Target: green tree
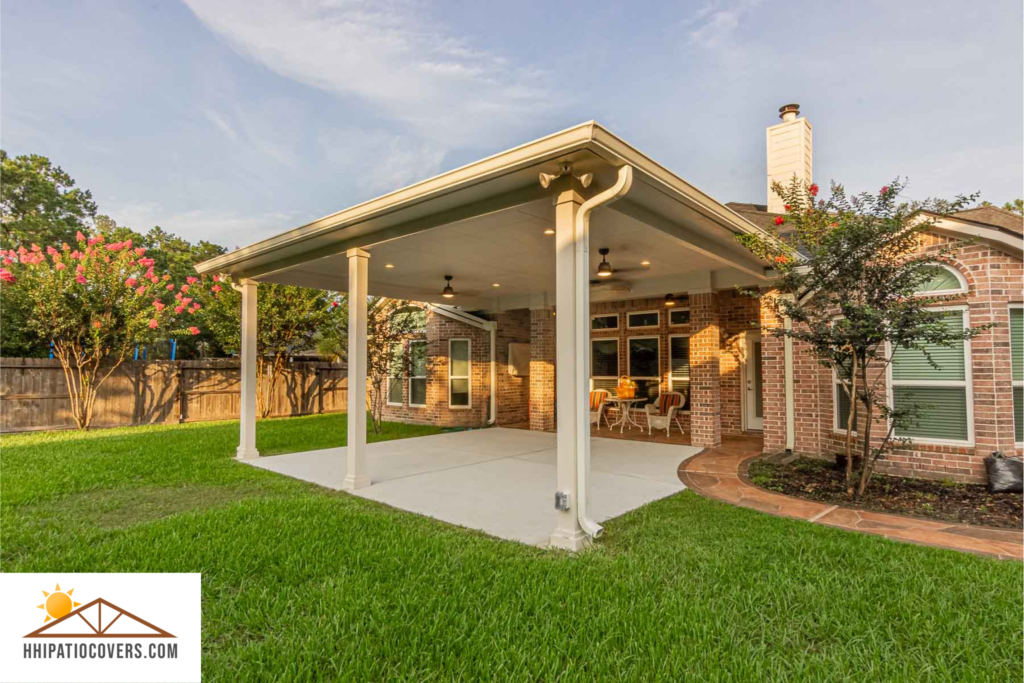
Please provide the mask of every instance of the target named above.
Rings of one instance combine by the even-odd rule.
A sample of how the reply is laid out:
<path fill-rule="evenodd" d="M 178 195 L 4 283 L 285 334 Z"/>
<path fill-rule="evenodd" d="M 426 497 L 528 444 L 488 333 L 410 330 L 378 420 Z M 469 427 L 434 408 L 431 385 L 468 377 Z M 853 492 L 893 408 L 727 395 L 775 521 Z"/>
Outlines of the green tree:
<path fill-rule="evenodd" d="M 76 232 L 87 228 L 97 209 L 90 192 L 76 187 L 74 179 L 61 168 L 52 164 L 48 158 L 33 154 L 14 157 L 9 157 L 6 151 L 0 149 L 0 248 L 11 249 L 23 244 L 55 245 L 74 243 Z"/>
<path fill-rule="evenodd" d="M 770 328 L 764 332 L 806 344 L 818 363 L 834 371 L 850 399 L 851 409 L 846 428 L 847 489 L 856 500 L 863 496 L 877 462 L 886 452 L 911 440 L 896 436 L 896 430 L 915 423 L 921 405 L 888 406 L 885 373 L 899 348 L 920 351 L 934 368 L 939 367 L 928 351 L 928 345 L 952 346 L 986 328 L 952 329 L 934 306 L 950 298 L 917 295 L 934 273 L 935 261 L 945 259 L 950 249 L 926 255 L 918 250 L 921 238 L 941 217 L 961 210 L 977 198 L 960 196 L 956 201 L 897 202 L 904 183 L 897 179 L 874 195 L 865 193 L 849 198 L 841 185 L 833 184 L 831 198 L 817 201 L 818 187 L 795 180 L 787 187 L 773 182 L 773 189 L 786 203 L 786 213 L 775 220 L 781 240 L 768 240 L 752 235 L 738 238 L 754 253 L 773 262 L 780 274 L 768 301 L 776 313 L 793 321 L 792 329 Z M 862 465 L 858 482 L 853 477 L 853 444 L 859 439 Z M 879 439 L 873 433 L 877 420 L 886 430 Z M 797 249 L 808 255 L 806 261 L 795 256 Z"/>
<path fill-rule="evenodd" d="M 281 372 L 291 356 L 315 348 L 320 331 L 331 326 L 339 307 L 336 296 L 328 291 L 271 283 L 260 283 L 257 301 L 257 408 L 260 417 L 268 417 L 272 407 L 272 399 Z M 241 345 L 241 294 L 233 288 L 230 280 L 216 276 L 210 280 L 197 283 L 197 288 L 189 291 L 201 301 L 204 319 L 217 343 L 228 352 L 239 352 Z"/>
<path fill-rule="evenodd" d="M 152 259 L 145 256 L 145 249 L 127 241 L 109 242 L 103 234 L 88 238 L 79 231 L 71 240 L 76 249 L 66 242 L 54 246 L 11 249 L 4 252 L 0 272 L 1 287 L 27 306 L 25 326 L 39 338 L 52 341 L 54 353 L 64 372 L 74 420 L 80 429 L 88 429 L 91 424 L 95 402 L 101 386 L 132 352 L 137 343 L 147 343 L 168 334 L 194 335 L 200 332 L 190 318 L 199 307 L 189 300 L 180 308 L 174 308 L 168 297 L 177 287 L 166 275 L 161 278 L 154 272 Z"/>

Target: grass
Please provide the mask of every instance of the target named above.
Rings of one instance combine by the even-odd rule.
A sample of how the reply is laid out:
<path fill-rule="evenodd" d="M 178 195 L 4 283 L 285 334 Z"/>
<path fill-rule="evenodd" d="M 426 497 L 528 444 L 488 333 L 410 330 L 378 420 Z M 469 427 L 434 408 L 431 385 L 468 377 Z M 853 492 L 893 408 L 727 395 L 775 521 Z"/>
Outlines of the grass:
<path fill-rule="evenodd" d="M 1022 672 L 1021 564 L 902 544 L 736 508 L 683 492 L 607 523 L 605 540 L 578 556 L 509 543 L 234 462 L 237 424 L 211 423 L 77 433 L 65 432 L 3 436 L 0 457 L 0 540 L 3 571 L 203 572 L 203 676 L 209 680 L 594 680 L 1021 681 Z M 257 444 L 264 454 L 344 444 L 343 415 L 261 421 Z M 391 425 L 389 436 L 413 436 L 431 430 Z"/>

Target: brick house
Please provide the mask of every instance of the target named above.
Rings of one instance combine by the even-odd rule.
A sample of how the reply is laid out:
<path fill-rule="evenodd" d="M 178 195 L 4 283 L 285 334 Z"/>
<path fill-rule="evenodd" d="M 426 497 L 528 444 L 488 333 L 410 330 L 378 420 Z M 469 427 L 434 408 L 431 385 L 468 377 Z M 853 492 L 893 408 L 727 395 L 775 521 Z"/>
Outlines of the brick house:
<path fill-rule="evenodd" d="M 769 192 L 767 204 L 721 204 L 595 122 L 587 122 L 464 166 L 199 264 L 197 272 L 232 275 L 242 293 L 240 437 L 238 458 L 255 458 L 255 349 L 258 283 L 271 282 L 349 292 L 349 387 L 366 385 L 366 297 L 371 294 L 427 303 L 426 326 L 402 345 L 410 360 L 390 381 L 385 418 L 455 427 L 510 425 L 554 432 L 556 524 L 549 543 L 569 550 L 585 546 L 602 531 L 591 515 L 589 390 L 614 386 L 620 374 L 632 377 L 644 402 L 670 391 L 682 394 L 684 438 L 694 447 L 716 447 L 728 435 L 761 434 L 766 448 L 826 455 L 836 448 L 838 404 L 834 379 L 801 350 L 762 331 L 785 323 L 744 290 L 770 291 L 774 270 L 736 241 L 743 233 L 764 235 L 781 202 Z M 997 326 L 950 356 L 942 373 L 923 373 L 912 357 L 899 364 L 890 384 L 894 402 L 925 391 L 941 400 L 937 412 L 915 436 L 915 450 L 894 455 L 885 465 L 890 470 L 976 481 L 982 476 L 981 459 L 992 450 L 1020 453 L 1022 396 L 1022 230 L 1020 217 L 995 209 L 978 209 L 939 222 L 922 250 L 953 240 L 958 242 L 953 262 L 936 271 L 935 288 L 963 293 L 949 313 L 950 324 L 997 322 Z M 767 179 L 812 178 L 811 126 L 793 105 L 782 108 L 782 122 L 767 128 Z M 360 489 L 373 484 L 367 463 L 366 404 L 359 392 L 349 391 L 343 488 Z M 494 438 L 514 440 L 510 430 L 496 430 Z M 646 418 L 639 407 L 633 413 L 641 426 Z"/>
<path fill-rule="evenodd" d="M 791 350 L 793 416 L 788 439 L 785 378 L 786 352 L 782 341 L 759 330 L 777 324 L 755 299 L 732 288 L 706 292 L 675 292 L 676 306 L 666 308 L 664 297 L 620 298 L 592 303 L 590 387 L 613 389 L 620 374 L 631 375 L 652 398 L 665 391 L 682 391 L 689 399 L 681 422 L 695 445 L 716 445 L 723 436 L 763 432 L 765 448 L 826 456 L 841 450 L 848 406 L 831 372 L 819 366 L 799 345 Z M 996 327 L 966 344 L 955 363 L 960 374 L 948 380 L 931 368 L 903 372 L 897 360 L 891 400 L 925 391 L 946 396 L 911 432 L 914 449 L 896 452 L 878 465 L 881 472 L 979 482 L 984 478 L 983 457 L 994 451 L 1022 454 L 1021 322 L 1022 303 L 1021 216 L 991 206 L 965 211 L 942 223 L 921 247 L 923 254 L 959 242 L 934 285 L 964 293 L 948 305 L 960 324 L 996 323 Z M 422 379 L 395 378 L 385 419 L 458 427 L 528 424 L 530 429 L 555 430 L 554 307 L 474 312 L 473 318 L 496 325 L 496 416 L 491 420 L 489 332 L 463 320 L 467 314 L 449 307 L 428 305 L 427 326 L 406 348 L 424 369 Z M 768 129 L 768 183 L 796 175 L 811 182 L 811 126 L 805 119 L 786 113 L 787 120 Z M 450 374 L 451 343 L 470 349 L 469 405 L 452 406 L 448 384 L 462 381 Z M 730 203 L 726 205 L 759 227 L 769 228 L 782 207 L 769 188 L 769 204 Z M 530 346 L 529 375 L 509 373 L 510 343 Z M 654 350 L 657 370 L 640 364 L 631 351 Z M 694 433 L 690 417 L 696 410 L 705 418 Z M 414 399 L 410 392 L 413 381 L 425 386 Z"/>

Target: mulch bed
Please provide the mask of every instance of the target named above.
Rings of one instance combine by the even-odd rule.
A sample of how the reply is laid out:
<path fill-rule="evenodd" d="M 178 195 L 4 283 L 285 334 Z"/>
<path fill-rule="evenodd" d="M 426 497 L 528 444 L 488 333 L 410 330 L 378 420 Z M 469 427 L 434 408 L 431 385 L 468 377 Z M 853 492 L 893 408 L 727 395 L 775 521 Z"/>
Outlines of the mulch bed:
<path fill-rule="evenodd" d="M 763 488 L 799 498 L 881 512 L 915 516 L 938 520 L 995 527 L 1021 529 L 1024 517 L 1024 497 L 1019 493 L 989 493 L 985 486 L 877 475 L 869 483 L 863 500 L 854 502 L 846 494 L 843 471 L 830 461 L 807 458 L 799 458 L 788 464 L 758 460 L 751 464 L 747 475 L 752 483 Z"/>

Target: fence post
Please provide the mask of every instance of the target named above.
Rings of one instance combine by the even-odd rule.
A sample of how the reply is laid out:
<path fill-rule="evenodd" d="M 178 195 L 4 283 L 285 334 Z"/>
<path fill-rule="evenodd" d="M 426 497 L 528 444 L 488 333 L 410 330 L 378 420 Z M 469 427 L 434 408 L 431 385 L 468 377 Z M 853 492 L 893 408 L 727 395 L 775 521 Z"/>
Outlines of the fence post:
<path fill-rule="evenodd" d="M 181 361 L 175 361 L 178 365 L 177 374 L 179 413 L 179 423 L 183 423 L 187 420 L 185 414 L 187 410 L 187 396 L 185 392 L 184 377 L 184 373 L 185 369 Z"/>
<path fill-rule="evenodd" d="M 317 386 L 318 408 L 318 414 L 323 414 L 324 410 L 323 381 L 322 368 L 318 365 L 315 370 Z"/>

